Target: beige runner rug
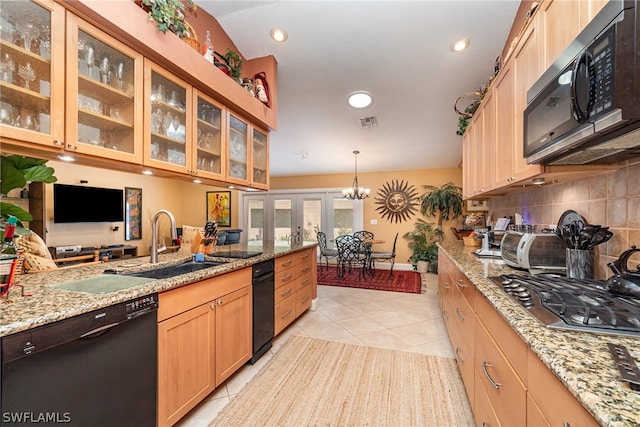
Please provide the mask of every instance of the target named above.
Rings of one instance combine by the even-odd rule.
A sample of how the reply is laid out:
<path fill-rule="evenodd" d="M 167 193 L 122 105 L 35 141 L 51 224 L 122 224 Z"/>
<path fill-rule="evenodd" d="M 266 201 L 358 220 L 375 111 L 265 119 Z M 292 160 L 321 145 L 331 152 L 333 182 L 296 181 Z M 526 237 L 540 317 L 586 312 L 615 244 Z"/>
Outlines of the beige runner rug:
<path fill-rule="evenodd" d="M 292 336 L 265 366 L 220 413 L 210 426 L 231 427 L 272 426 L 285 427 L 328 426 L 404 426 L 473 426 L 473 418 L 455 360 L 412 353 L 333 342 L 303 337 Z"/>

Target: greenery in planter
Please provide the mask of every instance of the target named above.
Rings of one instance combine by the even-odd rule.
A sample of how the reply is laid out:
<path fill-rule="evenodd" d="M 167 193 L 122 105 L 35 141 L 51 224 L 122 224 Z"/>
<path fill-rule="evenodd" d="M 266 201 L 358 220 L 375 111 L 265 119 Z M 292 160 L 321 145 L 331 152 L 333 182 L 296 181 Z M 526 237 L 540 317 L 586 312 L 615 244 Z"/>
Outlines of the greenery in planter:
<path fill-rule="evenodd" d="M 408 260 L 413 264 L 415 270 L 418 261 L 425 261 L 432 265 L 437 264 L 437 255 L 438 251 L 436 243 L 438 242 L 442 233 L 439 229 L 435 228 L 433 224 L 419 218 L 414 225 L 414 229 L 404 234 L 403 238 L 409 242 L 408 246 L 412 253 Z"/>
<path fill-rule="evenodd" d="M 46 166 L 47 160 L 38 159 L 14 155 L 5 155 L 3 153 L 0 157 L 0 174 L 1 184 L 0 191 L 2 195 L 7 195 L 11 190 L 20 189 L 33 182 L 37 182 L 52 183 L 58 181 L 54 175 L 55 171 L 53 168 Z M 2 237 L 4 236 L 4 226 L 7 219 L 11 215 L 15 216 L 19 221 L 16 230 L 16 235 L 27 234 L 31 232 L 22 225 L 22 221 L 30 221 L 34 219 L 31 214 L 20 207 L 12 203 L 0 202 L 0 209 Z"/>
<path fill-rule="evenodd" d="M 194 12 L 197 8 L 193 0 L 187 0 L 186 5 L 180 0 L 141 0 L 142 7 L 148 11 L 148 16 L 156 22 L 158 31 L 165 33 L 168 30 L 181 37 L 190 37 L 191 35 L 188 25 L 185 20 L 184 11 L 187 7 Z"/>
<path fill-rule="evenodd" d="M 437 215 L 437 222 L 441 240 L 444 235 L 442 231 L 442 222 L 451 219 L 455 219 L 462 215 L 463 209 L 462 188 L 450 182 L 439 187 L 431 185 L 423 185 L 423 188 L 428 191 L 420 197 L 421 203 L 420 209 L 422 214 L 428 217 L 433 217 Z"/>
<path fill-rule="evenodd" d="M 241 82 L 241 74 L 243 63 L 242 59 L 238 52 L 234 51 L 228 48 L 225 57 L 227 63 L 231 69 L 232 77 L 240 82 Z"/>

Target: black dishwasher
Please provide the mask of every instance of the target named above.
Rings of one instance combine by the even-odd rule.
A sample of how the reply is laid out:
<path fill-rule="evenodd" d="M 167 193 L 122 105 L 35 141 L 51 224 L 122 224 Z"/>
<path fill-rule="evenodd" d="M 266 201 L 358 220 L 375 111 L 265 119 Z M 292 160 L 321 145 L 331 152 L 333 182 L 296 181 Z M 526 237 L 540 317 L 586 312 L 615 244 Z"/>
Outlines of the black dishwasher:
<path fill-rule="evenodd" d="M 253 278 L 252 282 L 253 308 L 253 355 L 249 362 L 252 365 L 265 353 L 271 348 L 275 330 L 275 316 L 274 259 L 253 264 L 252 274 Z"/>
<path fill-rule="evenodd" d="M 157 379 L 157 295 L 154 294 L 1 338 L 2 365 L 0 377 L 1 388 L 0 412 L 2 416 L 0 424 L 5 426 L 62 423 L 74 426 L 126 426 L 139 427 L 156 425 Z"/>

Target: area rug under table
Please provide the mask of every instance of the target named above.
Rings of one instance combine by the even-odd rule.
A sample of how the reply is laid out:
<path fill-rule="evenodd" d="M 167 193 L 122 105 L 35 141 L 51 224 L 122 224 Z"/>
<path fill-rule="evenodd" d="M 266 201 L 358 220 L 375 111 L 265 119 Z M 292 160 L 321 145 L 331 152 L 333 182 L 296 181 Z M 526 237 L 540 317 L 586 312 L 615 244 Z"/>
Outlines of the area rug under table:
<path fill-rule="evenodd" d="M 473 418 L 460 375 L 454 359 L 321 340 L 304 337 L 292 336 L 264 367 L 217 416 L 209 427 L 235 427 L 376 426 L 439 426 L 473 427 Z"/>
<path fill-rule="evenodd" d="M 350 287 L 411 293 L 421 293 L 421 278 L 419 273 L 412 271 L 394 271 L 392 277 L 389 277 L 389 270 L 377 270 L 374 272 L 368 271 L 365 278 L 359 277 L 358 270 L 354 269 L 350 272 L 347 271 L 344 277 L 338 277 L 337 270 L 335 267 L 318 266 L 318 285 Z"/>

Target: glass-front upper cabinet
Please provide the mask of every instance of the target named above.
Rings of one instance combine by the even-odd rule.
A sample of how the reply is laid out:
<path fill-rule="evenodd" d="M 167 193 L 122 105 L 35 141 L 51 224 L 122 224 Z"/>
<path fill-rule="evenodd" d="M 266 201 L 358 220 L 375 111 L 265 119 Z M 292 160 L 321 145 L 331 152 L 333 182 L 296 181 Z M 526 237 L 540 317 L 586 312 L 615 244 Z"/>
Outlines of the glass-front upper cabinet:
<path fill-rule="evenodd" d="M 144 164 L 150 166 L 183 173 L 192 173 L 192 151 L 191 147 L 192 119 L 194 115 L 192 108 L 192 87 L 159 66 L 145 59 L 145 98 Z"/>
<path fill-rule="evenodd" d="M 0 133 L 4 142 L 8 139 L 31 142 L 40 144 L 61 146 L 64 133 L 64 24 L 65 9 L 52 1 L 41 0 L 35 1 L 9 1 L 3 0 L 0 9 Z"/>
<path fill-rule="evenodd" d="M 225 141 L 224 139 L 226 122 L 223 117 L 226 111 L 222 106 L 206 95 L 195 89 L 194 98 L 195 104 L 192 110 L 197 111 L 196 126 L 196 131 L 197 147 L 194 151 L 194 155 L 193 166 L 195 170 L 194 174 L 205 178 L 224 179 L 225 175 L 225 165 L 223 160 L 226 149 Z"/>
<path fill-rule="evenodd" d="M 228 158 L 227 181 L 238 184 L 249 185 L 249 154 L 248 145 L 249 137 L 249 124 L 231 113 L 228 113 Z"/>
<path fill-rule="evenodd" d="M 67 115 L 65 145 L 66 150 L 111 158 L 115 160 L 142 163 L 142 120 L 143 60 L 141 55 L 79 18 L 68 13 L 67 28 L 67 87 L 66 110 Z"/>
<path fill-rule="evenodd" d="M 252 187 L 268 190 L 269 182 L 269 171 L 268 167 L 269 163 L 269 142 L 268 133 L 257 128 L 253 127 L 252 130 Z"/>

